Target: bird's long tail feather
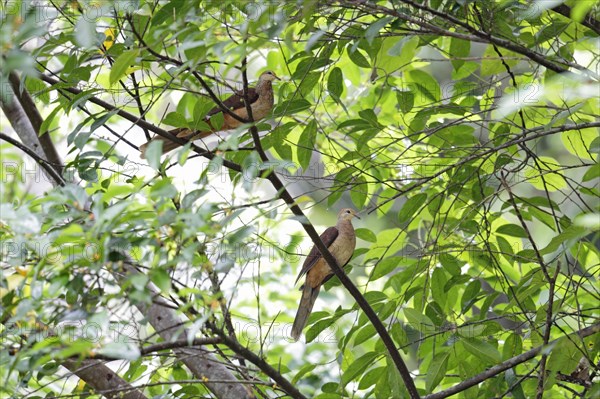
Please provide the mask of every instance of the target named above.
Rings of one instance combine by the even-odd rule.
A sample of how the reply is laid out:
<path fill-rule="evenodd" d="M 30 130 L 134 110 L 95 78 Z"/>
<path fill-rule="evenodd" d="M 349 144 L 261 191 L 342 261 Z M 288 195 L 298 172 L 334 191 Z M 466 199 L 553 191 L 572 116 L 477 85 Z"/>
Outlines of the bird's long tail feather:
<path fill-rule="evenodd" d="M 141 154 L 141 158 L 145 160 L 145 153 L 149 144 L 153 142 L 159 141 L 163 141 L 162 153 L 164 154 L 169 152 L 181 146 L 182 145 L 167 138 L 162 136 L 156 135 L 151 140 L 144 144 L 139 147 Z M 192 134 L 186 137 L 180 133 L 182 131 L 178 131 L 179 135 L 182 139 L 186 139 L 192 141 L 198 139 L 202 139 L 214 133 L 212 131 L 204 132 L 200 132 L 192 136 Z"/>
<path fill-rule="evenodd" d="M 292 327 L 291 334 L 292 338 L 296 341 L 298 340 L 300 336 L 310 314 L 320 290 L 320 286 L 313 288 L 308 285 L 310 284 L 305 284 L 303 290 L 302 296 L 295 319 Z"/>

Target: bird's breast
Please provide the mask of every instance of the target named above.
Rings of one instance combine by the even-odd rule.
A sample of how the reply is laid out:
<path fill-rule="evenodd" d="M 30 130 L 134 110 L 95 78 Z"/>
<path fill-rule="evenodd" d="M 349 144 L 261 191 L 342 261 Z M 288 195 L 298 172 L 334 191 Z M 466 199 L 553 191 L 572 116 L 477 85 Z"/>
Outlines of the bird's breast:
<path fill-rule="evenodd" d="M 344 267 L 353 255 L 356 243 L 355 235 L 348 236 L 341 233 L 338 237 L 330 247 L 330 251 L 336 258 L 340 266 Z"/>

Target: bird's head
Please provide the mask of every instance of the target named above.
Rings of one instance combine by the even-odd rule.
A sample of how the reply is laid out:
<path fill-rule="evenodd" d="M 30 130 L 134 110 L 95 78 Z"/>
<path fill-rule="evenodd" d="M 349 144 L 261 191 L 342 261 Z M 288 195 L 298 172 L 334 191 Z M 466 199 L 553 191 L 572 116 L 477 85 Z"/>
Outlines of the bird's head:
<path fill-rule="evenodd" d="M 343 208 L 338 214 L 338 220 L 350 220 L 354 217 L 360 219 L 357 212 L 354 210 L 350 208 Z"/>
<path fill-rule="evenodd" d="M 275 75 L 275 73 L 269 70 L 264 72 L 259 76 L 259 80 L 262 81 L 266 81 L 281 80 L 280 78 Z"/>

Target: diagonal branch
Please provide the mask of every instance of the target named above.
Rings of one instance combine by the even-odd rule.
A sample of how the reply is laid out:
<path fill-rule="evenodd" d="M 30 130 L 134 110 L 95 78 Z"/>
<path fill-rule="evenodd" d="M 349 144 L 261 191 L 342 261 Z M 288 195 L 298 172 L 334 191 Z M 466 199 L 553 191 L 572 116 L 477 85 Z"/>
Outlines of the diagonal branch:
<path fill-rule="evenodd" d="M 52 165 L 58 174 L 62 174 L 62 161 L 59 155 L 48 131 L 40 132 L 43 119 L 38 110 L 32 98 L 29 93 L 21 82 L 15 71 L 9 73 L 9 80 L 15 95 L 29 119 L 35 132 L 37 133 L 39 141 L 46 156 L 46 160 Z"/>
<path fill-rule="evenodd" d="M 67 359 L 60 363 L 72 372 L 94 389 L 95 392 L 104 396 L 108 399 L 147 399 L 147 397 L 139 390 L 131 385 L 108 367 L 102 361 L 96 360 L 85 360 L 79 361 Z"/>
<path fill-rule="evenodd" d="M 218 398 L 226 399 L 231 398 L 247 399 L 256 398 L 250 388 L 241 383 L 235 383 L 239 380 L 232 374 L 230 370 L 201 344 L 192 348 L 172 348 L 175 354 L 197 378 L 204 380 L 207 388 Z M 167 342 L 175 341 L 180 337 L 184 339 L 193 339 L 189 335 L 189 331 L 183 327 L 183 322 L 171 305 L 161 296 L 154 286 L 149 285 L 145 288 L 150 292 L 153 298 L 152 304 L 137 303 L 136 306 L 140 312 L 148 321 L 159 335 Z M 128 277 L 139 273 L 138 269 L 126 260 L 123 264 L 124 273 L 114 270 L 113 274 L 118 281 L 122 282 Z"/>
<path fill-rule="evenodd" d="M 0 139 L 5 141 L 11 144 L 20 149 L 32 158 L 41 165 L 41 166 L 56 183 L 61 186 L 64 186 L 65 182 L 63 178 L 46 160 L 42 158 L 34 151 L 20 142 L 1 132 L 0 133 Z"/>
<path fill-rule="evenodd" d="M 144 129 L 150 131 L 177 143 L 184 145 L 190 143 L 192 150 L 204 157 L 208 159 L 213 159 L 218 156 L 211 152 L 205 150 L 191 143 L 187 140 L 176 137 L 167 131 L 128 112 L 118 108 L 102 100 L 92 96 L 88 100 L 88 101 L 105 109 L 108 111 L 113 111 L 117 115 Z M 242 170 L 241 166 L 225 159 L 222 160 L 223 165 L 232 170 L 239 172 Z M 57 79 L 44 75 L 40 75 L 41 80 L 52 85 L 63 83 Z M 73 87 L 61 87 L 60 90 L 64 90 L 72 94 L 78 95 L 82 93 L 82 91 Z"/>
<path fill-rule="evenodd" d="M 407 367 L 386 328 L 368 302 L 362 294 L 345 273 L 329 250 L 324 244 L 313 226 L 308 220 L 301 209 L 290 194 L 277 174 L 274 171 L 266 177 L 277 191 L 277 196 L 286 202 L 292 212 L 303 220 L 302 225 L 304 229 L 318 249 L 321 254 L 340 281 L 356 301 L 359 306 L 367 316 L 381 338 L 404 382 L 412 399 L 420 397 Z M 255 147 L 260 157 L 262 162 L 269 162 L 269 159 L 264 150 L 261 143 L 257 128 L 254 125 L 250 128 Z M 252 120 L 252 112 L 248 98 L 248 82 L 246 72 L 246 57 L 242 62 L 242 73 L 244 85 L 243 91 L 245 99 L 246 109 L 251 120 Z"/>
<path fill-rule="evenodd" d="M 492 367 L 483 372 L 460 383 L 448 389 L 423 397 L 423 399 L 442 399 L 456 394 L 477 385 L 486 380 L 533 358 L 542 352 L 548 345 L 541 345 Z M 578 336 L 584 338 L 596 334 L 600 332 L 600 324 L 594 324 L 594 325 L 584 328 L 569 335 L 570 336 Z M 555 344 L 560 338 L 549 342 L 549 346 Z"/>
<path fill-rule="evenodd" d="M 256 366 L 264 373 L 270 377 L 274 381 L 290 396 L 295 399 L 303 399 L 307 398 L 298 390 L 298 388 L 285 378 L 265 360 L 249 349 L 245 347 L 233 337 L 229 336 L 222 330 L 216 327 L 213 323 L 207 322 L 207 326 L 221 339 L 226 346 L 238 355 Z"/>
<path fill-rule="evenodd" d="M 57 177 L 58 173 L 48 162 L 33 125 L 18 99 L 12 88 L 7 89 L 5 95 L 0 98 L 0 107 L 6 116 L 15 131 L 19 137 L 23 146 L 18 147 L 37 160 L 43 160 L 44 169 L 51 178 L 54 183 L 60 185 L 65 183 L 62 177 Z M 10 141 L 5 139 L 9 136 L 4 136 L 3 139 Z M 52 173 L 47 169 L 53 169 Z M 13 140 L 12 144 L 16 144 Z"/>
<path fill-rule="evenodd" d="M 586 15 L 580 23 L 585 26 L 592 30 L 600 36 L 600 22 L 596 19 L 594 17 L 591 11 L 586 14 Z M 572 8 L 564 4 L 560 4 L 550 9 L 562 15 L 567 18 L 571 19 L 571 14 Z"/>

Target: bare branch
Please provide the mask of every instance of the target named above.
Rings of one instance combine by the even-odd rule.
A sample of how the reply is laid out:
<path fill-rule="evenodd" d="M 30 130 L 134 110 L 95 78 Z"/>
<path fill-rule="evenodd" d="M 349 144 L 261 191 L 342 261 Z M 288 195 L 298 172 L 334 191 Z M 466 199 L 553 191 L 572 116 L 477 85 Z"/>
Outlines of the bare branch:
<path fill-rule="evenodd" d="M 139 390 L 131 385 L 108 367 L 102 361 L 89 359 L 80 361 L 72 360 L 63 360 L 62 365 L 71 371 L 94 389 L 96 393 L 101 394 L 109 399 L 117 398 L 122 399 L 146 399 L 147 397 Z"/>
<path fill-rule="evenodd" d="M 35 130 L 25 111 L 18 100 L 16 95 L 11 88 L 5 95 L 0 98 L 0 106 L 15 131 L 19 137 L 23 145 L 22 150 L 26 148 L 30 151 L 26 152 L 37 160 L 43 160 L 47 166 L 43 168 L 48 174 L 54 183 L 59 185 L 64 184 L 63 178 L 57 178 L 56 173 L 48 173 L 48 167 L 54 169 L 48 163 L 46 156 L 43 150 Z M 6 135 L 2 138 L 7 139 Z"/>
<path fill-rule="evenodd" d="M 50 136 L 49 132 L 40 132 L 43 120 L 32 98 L 20 80 L 16 73 L 14 71 L 9 74 L 9 79 L 14 93 L 28 117 L 32 125 L 35 132 L 37 133 L 39 141 L 46 156 L 47 161 L 53 166 L 58 174 L 62 174 L 62 161 Z"/>

